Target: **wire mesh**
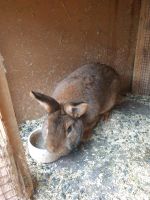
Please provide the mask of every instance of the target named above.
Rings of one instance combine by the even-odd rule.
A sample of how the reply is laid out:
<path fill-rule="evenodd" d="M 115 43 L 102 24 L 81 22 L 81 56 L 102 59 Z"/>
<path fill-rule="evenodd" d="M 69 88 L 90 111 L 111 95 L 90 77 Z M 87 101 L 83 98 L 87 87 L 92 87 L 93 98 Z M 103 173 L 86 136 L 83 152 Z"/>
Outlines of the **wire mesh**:
<path fill-rule="evenodd" d="M 15 184 L 14 186 L 12 175 L 11 177 L 12 166 L 7 153 L 6 150 L 5 146 L 0 145 L 0 200 L 18 200 L 17 194 L 15 188 Z"/>
<path fill-rule="evenodd" d="M 9 140 L 7 136 L 7 132 L 3 123 L 1 119 L 0 120 L 0 200 L 26 200 L 28 199 L 25 194 L 25 188 L 24 183 L 22 180 L 22 174 L 20 174 L 19 167 L 16 162 L 14 158 L 13 151 L 10 144 Z"/>

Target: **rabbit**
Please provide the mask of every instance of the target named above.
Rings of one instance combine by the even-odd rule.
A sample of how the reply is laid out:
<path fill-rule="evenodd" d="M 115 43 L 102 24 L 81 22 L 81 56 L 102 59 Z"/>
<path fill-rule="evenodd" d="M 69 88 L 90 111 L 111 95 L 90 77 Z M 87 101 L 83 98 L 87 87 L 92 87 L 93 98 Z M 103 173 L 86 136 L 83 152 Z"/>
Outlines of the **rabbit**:
<path fill-rule="evenodd" d="M 57 155 L 57 158 L 69 154 L 72 150 L 78 146 L 81 141 L 89 137 L 92 130 L 98 122 L 101 116 L 108 116 L 109 111 L 116 105 L 120 96 L 120 78 L 116 71 L 112 68 L 104 64 L 95 63 L 85 65 L 79 68 L 73 72 L 63 80 L 58 83 L 56 87 L 52 93 L 51 97 L 37 92 L 32 91 L 31 94 L 41 105 L 48 112 L 47 117 L 43 124 L 42 131 L 43 138 L 45 147 L 48 151 Z"/>

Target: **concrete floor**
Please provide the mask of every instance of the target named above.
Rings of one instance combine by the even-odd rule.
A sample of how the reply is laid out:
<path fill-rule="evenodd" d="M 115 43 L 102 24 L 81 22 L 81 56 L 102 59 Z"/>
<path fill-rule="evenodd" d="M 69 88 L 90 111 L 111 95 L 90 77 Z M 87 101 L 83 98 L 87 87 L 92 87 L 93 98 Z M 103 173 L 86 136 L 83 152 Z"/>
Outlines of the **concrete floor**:
<path fill-rule="evenodd" d="M 42 125 L 42 119 L 30 121 L 20 125 L 20 132 L 26 151 L 27 158 L 33 179 L 36 186 L 34 195 L 33 196 L 33 200 L 80 200 L 149 200 L 150 198 L 150 97 L 133 96 L 129 95 L 121 106 L 114 109 L 108 121 L 106 122 L 101 121 L 93 132 L 93 136 L 87 143 L 82 145 L 69 155 L 51 164 L 46 164 L 40 165 L 33 161 L 28 154 L 26 143 L 29 132 Z"/>

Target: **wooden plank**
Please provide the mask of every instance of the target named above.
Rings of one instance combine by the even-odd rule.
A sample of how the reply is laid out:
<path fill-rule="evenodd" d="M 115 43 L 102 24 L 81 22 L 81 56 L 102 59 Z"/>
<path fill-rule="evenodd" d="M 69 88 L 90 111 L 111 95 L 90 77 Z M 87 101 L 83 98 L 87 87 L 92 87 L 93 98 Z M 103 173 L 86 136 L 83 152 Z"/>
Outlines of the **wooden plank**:
<path fill-rule="evenodd" d="M 29 198 L 32 192 L 33 188 L 31 179 L 27 165 L 23 148 L 19 135 L 19 132 L 12 103 L 10 95 L 6 78 L 5 73 L 5 71 L 3 63 L 3 59 L 1 55 L 0 56 L 0 116 L 1 124 L 5 124 L 4 125 L 6 129 L 4 132 L 4 128 L 2 131 L 4 136 L 4 134 L 6 134 L 6 138 L 8 138 L 9 144 L 12 146 L 10 147 L 12 150 L 12 154 L 14 158 L 14 165 L 16 165 L 18 173 L 19 182 L 21 189 L 20 187 L 20 191 L 26 200 L 27 199 Z M 0 141 L 2 142 L 2 137 Z M 14 174 L 15 172 L 15 167 L 14 169 Z M 2 125 L 1 128 L 2 130 Z"/>
<path fill-rule="evenodd" d="M 132 90 L 133 88 L 133 93 L 138 94 L 150 95 L 150 1 L 148 0 L 142 0 L 140 17 L 138 34 L 137 41 L 136 51 L 135 58 L 134 66 L 133 79 Z"/>

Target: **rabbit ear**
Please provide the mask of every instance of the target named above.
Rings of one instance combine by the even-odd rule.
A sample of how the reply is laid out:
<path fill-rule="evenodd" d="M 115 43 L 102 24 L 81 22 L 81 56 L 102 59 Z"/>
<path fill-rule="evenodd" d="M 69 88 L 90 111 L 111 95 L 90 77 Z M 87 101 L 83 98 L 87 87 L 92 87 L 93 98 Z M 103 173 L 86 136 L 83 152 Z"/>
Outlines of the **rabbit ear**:
<path fill-rule="evenodd" d="M 85 114 L 88 108 L 88 104 L 86 103 L 82 102 L 80 103 L 66 103 L 64 106 L 64 110 L 66 113 L 74 118 L 78 118 L 82 116 L 84 114 Z"/>
<path fill-rule="evenodd" d="M 36 92 L 31 91 L 30 94 L 30 95 L 38 101 L 43 108 L 44 106 L 44 108 L 47 112 L 52 113 L 60 109 L 60 105 L 56 100 L 49 96 Z"/>

